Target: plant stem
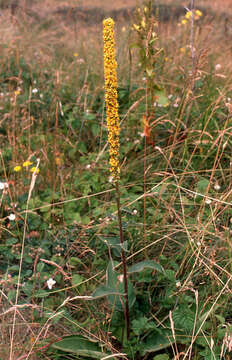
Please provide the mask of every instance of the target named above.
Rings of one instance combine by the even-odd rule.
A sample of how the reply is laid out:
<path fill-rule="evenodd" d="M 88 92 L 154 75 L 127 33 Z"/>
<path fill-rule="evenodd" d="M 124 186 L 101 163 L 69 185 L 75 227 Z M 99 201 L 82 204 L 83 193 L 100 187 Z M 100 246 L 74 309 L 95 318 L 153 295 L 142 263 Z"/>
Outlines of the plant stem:
<path fill-rule="evenodd" d="M 125 301 L 125 318 L 127 333 L 127 340 L 129 340 L 130 328 L 129 309 L 128 293 L 127 274 L 127 268 L 125 252 L 123 246 L 124 246 L 123 231 L 122 226 L 121 211 L 120 198 L 119 183 L 117 180 L 115 184 L 116 190 L 116 199 L 117 203 L 118 219 L 120 234 L 121 253 L 121 257 L 123 266 L 124 289 L 124 293 L 125 293 L 124 297 Z"/>

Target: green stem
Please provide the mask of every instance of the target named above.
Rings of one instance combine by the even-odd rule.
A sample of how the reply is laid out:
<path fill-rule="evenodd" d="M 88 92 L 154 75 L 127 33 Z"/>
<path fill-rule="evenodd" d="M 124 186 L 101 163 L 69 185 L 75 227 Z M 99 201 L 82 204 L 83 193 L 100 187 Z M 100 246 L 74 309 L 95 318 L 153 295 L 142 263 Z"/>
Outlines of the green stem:
<path fill-rule="evenodd" d="M 124 289 L 124 293 L 125 293 L 124 297 L 125 301 L 125 318 L 127 333 L 127 340 L 129 340 L 130 328 L 129 309 L 128 293 L 127 274 L 127 269 L 126 258 L 124 248 L 123 249 L 124 243 L 122 225 L 121 212 L 120 197 L 119 184 L 117 180 L 115 185 L 116 189 L 116 197 L 118 214 L 118 218 L 120 234 L 121 253 L 121 257 L 123 266 Z"/>

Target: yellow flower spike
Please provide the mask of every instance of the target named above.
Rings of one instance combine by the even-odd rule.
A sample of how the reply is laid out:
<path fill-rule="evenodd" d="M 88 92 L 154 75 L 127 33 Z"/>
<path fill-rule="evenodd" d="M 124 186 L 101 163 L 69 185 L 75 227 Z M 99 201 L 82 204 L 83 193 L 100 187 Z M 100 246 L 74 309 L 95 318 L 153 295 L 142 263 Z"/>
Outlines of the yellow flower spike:
<path fill-rule="evenodd" d="M 16 165 L 18 166 L 15 166 L 13 170 L 16 172 L 17 172 L 21 171 L 22 167 L 20 165 Z"/>
<path fill-rule="evenodd" d="M 185 19 L 184 18 L 181 22 L 182 25 L 185 25 L 188 21 Z"/>
<path fill-rule="evenodd" d="M 109 148 L 110 160 L 109 158 L 110 170 L 113 177 L 113 181 L 117 181 L 120 177 L 119 154 L 119 150 L 120 146 L 119 141 L 119 134 L 120 130 L 118 110 L 117 78 L 117 63 L 115 57 L 115 51 L 114 28 L 114 21 L 110 18 L 103 21 L 104 52 L 104 65 L 105 87 L 105 97 L 106 107 L 107 123 Z"/>

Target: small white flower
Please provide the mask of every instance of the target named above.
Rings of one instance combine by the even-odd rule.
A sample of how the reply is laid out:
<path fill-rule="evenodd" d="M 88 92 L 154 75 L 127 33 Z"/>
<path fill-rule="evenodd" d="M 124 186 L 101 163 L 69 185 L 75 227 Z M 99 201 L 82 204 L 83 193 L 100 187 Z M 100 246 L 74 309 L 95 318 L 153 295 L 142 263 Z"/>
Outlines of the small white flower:
<path fill-rule="evenodd" d="M 89 165 L 88 163 L 86 166 L 86 169 L 90 169 L 91 167 L 90 163 Z"/>
<path fill-rule="evenodd" d="M 41 99 L 43 98 L 43 94 L 41 94 L 39 95 Z"/>
<path fill-rule="evenodd" d="M 140 143 L 140 141 L 138 139 L 134 141 L 134 143 L 135 145 Z"/>
<path fill-rule="evenodd" d="M 154 102 L 153 106 L 156 107 L 157 106 L 157 102 Z"/>
<path fill-rule="evenodd" d="M 197 246 L 201 246 L 201 244 L 198 240 L 197 245 Z"/>
<path fill-rule="evenodd" d="M 15 214 L 11 213 L 8 217 L 8 218 L 10 221 L 14 221 L 16 217 Z"/>
<path fill-rule="evenodd" d="M 34 94 L 38 93 L 38 89 L 37 88 L 33 88 L 32 91 L 33 95 Z"/>
<path fill-rule="evenodd" d="M 216 72 L 217 71 L 221 69 L 222 67 L 222 65 L 220 64 L 216 64 L 215 67 Z"/>
<path fill-rule="evenodd" d="M 212 202 L 212 200 L 208 198 L 206 198 L 205 203 L 207 204 L 211 204 Z"/>
<path fill-rule="evenodd" d="M 133 215 L 136 215 L 138 212 L 135 208 L 132 212 Z"/>
<path fill-rule="evenodd" d="M 170 99 L 174 96 L 171 94 L 170 94 L 168 95 L 168 99 Z"/>
<path fill-rule="evenodd" d="M 143 77 L 142 80 L 145 81 L 146 81 L 146 77 Z"/>
<path fill-rule="evenodd" d="M 219 191 L 221 187 L 220 186 L 217 182 L 214 186 L 214 189 L 217 191 Z"/>
<path fill-rule="evenodd" d="M 174 107 L 176 108 L 180 105 L 178 103 L 174 103 L 173 106 Z"/>
<path fill-rule="evenodd" d="M 50 278 L 47 280 L 47 285 L 50 290 L 52 289 L 53 285 L 57 284 L 56 283 L 56 281 L 54 279 Z"/>
<path fill-rule="evenodd" d="M 109 176 L 108 180 L 111 184 L 113 181 L 113 176 Z"/>
<path fill-rule="evenodd" d="M 90 112 L 90 110 L 88 109 L 86 109 L 86 114 L 89 114 Z"/>
<path fill-rule="evenodd" d="M 122 282 L 123 284 L 124 276 L 124 275 L 118 275 L 117 278 L 121 284 Z"/>
<path fill-rule="evenodd" d="M 0 190 L 5 190 L 3 189 L 8 188 L 8 184 L 3 182 L 0 182 Z"/>
<path fill-rule="evenodd" d="M 181 287 L 181 282 L 179 281 L 176 282 L 176 287 Z"/>

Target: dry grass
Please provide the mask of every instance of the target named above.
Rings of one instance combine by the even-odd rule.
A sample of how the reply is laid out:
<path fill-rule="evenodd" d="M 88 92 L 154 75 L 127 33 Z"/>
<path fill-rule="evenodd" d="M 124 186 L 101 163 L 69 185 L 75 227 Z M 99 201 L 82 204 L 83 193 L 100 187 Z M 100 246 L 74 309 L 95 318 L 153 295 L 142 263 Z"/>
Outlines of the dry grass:
<path fill-rule="evenodd" d="M 89 9 L 98 8 L 107 12 L 109 11 L 123 9 L 133 8 L 137 5 L 141 5 L 143 1 L 141 0 L 119 0 L 115 1 L 95 0 L 96 1 L 88 0 L 63 0 L 59 1 L 55 0 L 41 0 L 34 3 L 29 1 L 21 0 L 21 6 L 33 7 L 33 9 L 38 10 L 40 14 L 46 15 L 50 12 L 54 11 L 58 8 L 66 7 L 70 7 L 70 11 L 71 10 L 76 7 L 81 7 L 85 10 Z M 217 12 L 217 11 L 230 13 L 232 10 L 232 0 L 225 0 L 221 1 L 217 0 L 196 0 L 195 3 L 195 7 L 201 7 L 207 9 L 211 9 Z M 167 4 L 175 6 L 189 7 L 189 0 L 158 0 L 156 1 L 154 0 L 154 4 Z"/>

